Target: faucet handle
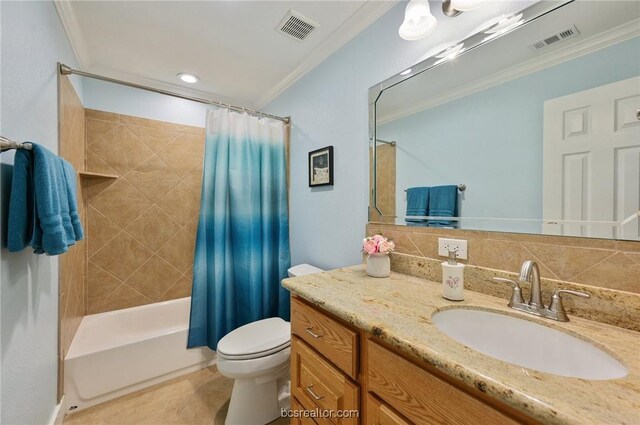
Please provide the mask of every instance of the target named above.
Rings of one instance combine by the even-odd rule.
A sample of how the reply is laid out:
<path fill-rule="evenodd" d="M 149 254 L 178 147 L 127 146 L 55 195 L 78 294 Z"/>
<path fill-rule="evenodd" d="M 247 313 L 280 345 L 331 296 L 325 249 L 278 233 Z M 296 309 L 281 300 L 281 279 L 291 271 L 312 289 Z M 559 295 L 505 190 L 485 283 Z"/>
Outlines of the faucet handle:
<path fill-rule="evenodd" d="M 497 282 L 510 284 L 512 286 L 513 290 L 508 306 L 511 307 L 515 304 L 523 304 L 524 302 L 520 285 L 516 281 L 509 279 L 494 277 L 493 280 Z"/>
<path fill-rule="evenodd" d="M 548 310 L 554 313 L 559 321 L 569 321 L 568 317 L 564 308 L 562 301 L 562 295 L 565 294 L 577 296 L 584 298 L 589 298 L 592 296 L 587 293 L 579 291 L 567 290 L 562 289 L 560 290 L 556 290 L 552 296 L 550 305 Z"/>

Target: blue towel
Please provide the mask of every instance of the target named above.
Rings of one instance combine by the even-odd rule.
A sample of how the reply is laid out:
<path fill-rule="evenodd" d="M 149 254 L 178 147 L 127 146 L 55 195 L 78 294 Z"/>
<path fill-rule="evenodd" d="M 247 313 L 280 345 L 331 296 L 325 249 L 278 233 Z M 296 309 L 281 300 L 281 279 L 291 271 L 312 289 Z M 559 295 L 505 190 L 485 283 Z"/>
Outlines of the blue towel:
<path fill-rule="evenodd" d="M 33 167 L 32 152 L 24 149 L 18 149 L 15 153 L 12 183 L 9 202 L 7 242 L 7 247 L 10 252 L 17 252 L 23 250 L 26 246 L 30 245 L 34 234 L 35 214 L 35 205 L 33 179 Z"/>
<path fill-rule="evenodd" d="M 73 231 L 74 241 L 82 240 L 84 236 L 82 225 L 78 214 L 77 207 L 76 178 L 76 172 L 72 165 L 68 161 L 61 159 L 63 163 L 65 175 L 65 179 L 68 203 L 69 214 Z"/>
<path fill-rule="evenodd" d="M 455 217 L 457 213 L 458 189 L 456 185 L 447 185 L 445 186 L 439 186 L 431 187 L 429 198 L 429 210 L 428 215 L 438 217 Z M 429 227 L 437 227 L 452 226 L 452 221 L 444 220 L 429 220 Z"/>
<path fill-rule="evenodd" d="M 429 199 L 430 187 L 414 187 L 407 189 L 407 205 L 405 222 L 414 223 L 426 222 L 426 219 L 418 218 L 408 218 L 414 216 L 427 216 L 429 204 Z"/>
<path fill-rule="evenodd" d="M 16 155 L 9 210 L 8 249 L 12 252 L 22 251 L 29 244 L 37 254 L 59 255 L 67 251 L 69 246 L 74 245 L 76 241 L 83 238 L 82 226 L 77 213 L 75 169 L 69 163 L 39 145 L 33 143 L 33 151 L 17 150 Z"/>

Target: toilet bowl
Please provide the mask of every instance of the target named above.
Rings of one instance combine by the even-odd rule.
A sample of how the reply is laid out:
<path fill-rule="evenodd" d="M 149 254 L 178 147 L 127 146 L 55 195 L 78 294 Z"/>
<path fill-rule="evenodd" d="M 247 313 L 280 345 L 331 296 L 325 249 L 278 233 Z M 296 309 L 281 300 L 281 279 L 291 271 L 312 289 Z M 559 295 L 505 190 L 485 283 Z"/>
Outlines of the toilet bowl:
<path fill-rule="evenodd" d="M 250 323 L 234 330 L 223 337 L 217 345 L 218 369 L 223 376 L 234 379 L 234 384 L 227 414 L 225 425 L 264 425 L 280 417 L 281 408 L 289 409 L 290 387 L 290 323 L 280 318 L 269 318 Z M 289 276 L 293 277 L 323 271 L 307 264 L 302 264 L 289 269 Z"/>

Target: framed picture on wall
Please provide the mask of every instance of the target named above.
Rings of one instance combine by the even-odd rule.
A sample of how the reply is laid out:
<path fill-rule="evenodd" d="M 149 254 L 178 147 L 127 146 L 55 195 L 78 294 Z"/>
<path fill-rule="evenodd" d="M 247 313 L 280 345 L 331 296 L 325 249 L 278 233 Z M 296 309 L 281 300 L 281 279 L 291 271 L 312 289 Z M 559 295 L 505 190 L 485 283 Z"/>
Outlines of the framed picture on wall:
<path fill-rule="evenodd" d="M 325 186 L 334 184 L 333 179 L 333 146 L 329 146 L 310 152 L 309 153 L 309 187 Z"/>

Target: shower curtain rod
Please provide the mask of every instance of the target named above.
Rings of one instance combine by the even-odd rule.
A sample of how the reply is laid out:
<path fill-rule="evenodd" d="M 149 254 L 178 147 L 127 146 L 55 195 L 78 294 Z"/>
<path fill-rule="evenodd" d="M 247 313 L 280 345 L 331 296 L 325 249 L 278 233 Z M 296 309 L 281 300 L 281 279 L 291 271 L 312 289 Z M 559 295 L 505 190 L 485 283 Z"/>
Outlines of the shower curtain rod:
<path fill-rule="evenodd" d="M 282 117 L 247 108 L 232 105 L 217 101 L 194 97 L 147 86 L 90 73 L 74 69 L 59 62 L 59 72 L 63 75 L 69 75 L 73 74 L 85 77 L 91 78 L 135 88 L 157 93 L 196 102 L 205 104 L 214 105 L 240 112 L 244 112 L 255 115 L 269 118 L 281 121 L 287 124 L 290 124 L 290 117 Z"/>

